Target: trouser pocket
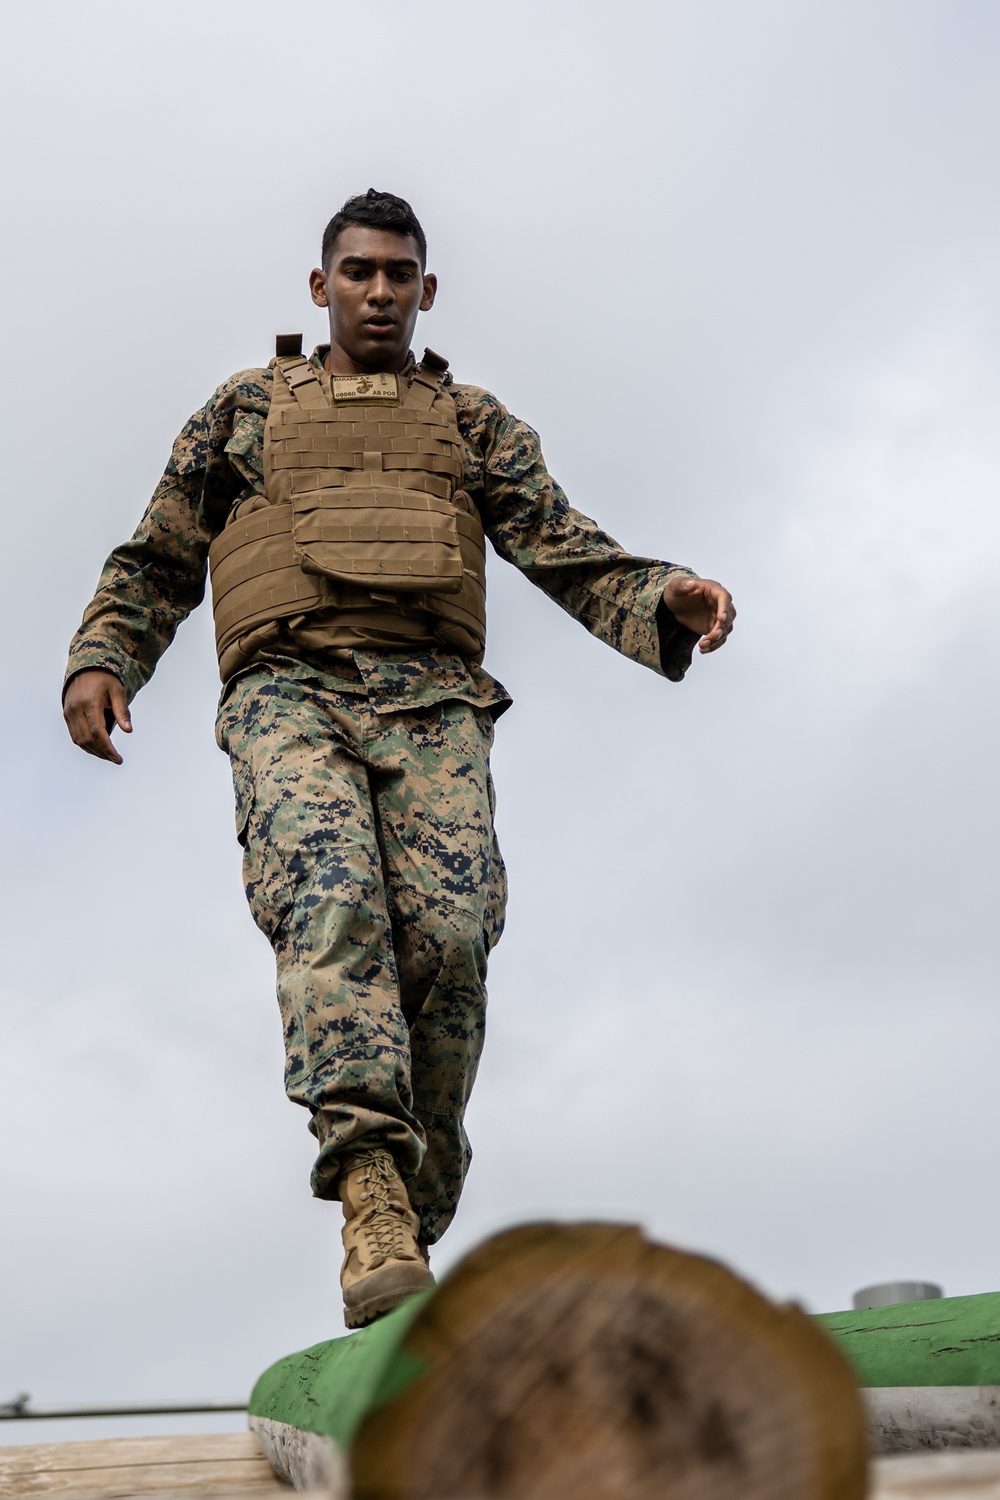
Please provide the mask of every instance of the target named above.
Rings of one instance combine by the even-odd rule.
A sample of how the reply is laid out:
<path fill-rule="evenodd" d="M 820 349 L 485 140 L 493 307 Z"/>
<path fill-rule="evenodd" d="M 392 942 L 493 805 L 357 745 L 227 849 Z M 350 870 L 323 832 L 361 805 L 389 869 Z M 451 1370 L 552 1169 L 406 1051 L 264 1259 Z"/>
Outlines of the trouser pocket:
<path fill-rule="evenodd" d="M 245 893 L 254 921 L 270 940 L 293 904 L 292 888 L 282 860 L 271 838 L 267 818 L 257 804 L 251 775 L 242 764 L 232 761 L 236 807 L 236 836 L 243 849 L 243 876 Z"/>

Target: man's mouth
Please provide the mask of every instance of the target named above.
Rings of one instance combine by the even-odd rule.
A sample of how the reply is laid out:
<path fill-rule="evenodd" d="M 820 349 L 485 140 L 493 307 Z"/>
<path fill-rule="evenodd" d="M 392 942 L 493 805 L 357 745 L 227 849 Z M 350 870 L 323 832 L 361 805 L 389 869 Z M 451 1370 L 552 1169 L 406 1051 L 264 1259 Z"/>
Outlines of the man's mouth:
<path fill-rule="evenodd" d="M 384 336 L 392 331 L 395 327 L 395 319 L 385 315 L 373 315 L 364 321 L 364 328 L 377 336 Z"/>

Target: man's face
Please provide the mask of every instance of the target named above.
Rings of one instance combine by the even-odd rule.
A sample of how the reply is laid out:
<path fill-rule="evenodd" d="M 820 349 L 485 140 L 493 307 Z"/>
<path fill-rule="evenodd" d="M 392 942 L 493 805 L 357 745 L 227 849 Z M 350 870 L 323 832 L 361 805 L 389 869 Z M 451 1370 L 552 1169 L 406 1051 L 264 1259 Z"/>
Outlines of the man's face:
<path fill-rule="evenodd" d="M 330 368 L 339 374 L 400 370 L 406 360 L 418 312 L 431 309 L 436 291 L 436 277 L 422 273 L 417 242 L 410 236 L 349 223 L 337 238 L 328 270 L 313 270 L 309 283 L 314 304 L 328 308 L 331 345 Z"/>

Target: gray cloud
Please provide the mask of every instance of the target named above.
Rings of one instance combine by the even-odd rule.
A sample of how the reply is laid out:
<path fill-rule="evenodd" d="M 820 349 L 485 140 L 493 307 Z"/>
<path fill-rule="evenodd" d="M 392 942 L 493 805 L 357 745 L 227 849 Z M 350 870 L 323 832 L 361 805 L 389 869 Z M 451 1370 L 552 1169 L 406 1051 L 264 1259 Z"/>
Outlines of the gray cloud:
<path fill-rule="evenodd" d="M 723 1256 L 772 1289 L 829 1309 L 880 1276 L 931 1276 L 956 1293 L 992 1289 L 995 988 L 996 666 L 998 298 L 996 10 L 983 4 L 511 4 L 486 12 L 429 1 L 414 18 L 310 1 L 132 6 L 8 5 L 2 58 L 9 233 L 4 240 L 6 477 L 2 599 L 7 647 L 5 766 L 4 1233 L 0 1386 L 51 1400 L 240 1395 L 271 1358 L 340 1330 L 336 1213 L 308 1198 L 305 1120 L 283 1101 L 270 954 L 242 906 L 227 768 L 210 735 L 216 690 L 208 615 L 188 623 L 140 700 L 120 773 L 73 752 L 54 708 L 65 647 L 108 549 L 133 528 L 182 422 L 230 371 L 266 359 L 276 329 L 323 333 L 304 291 L 324 219 L 348 192 L 376 183 L 411 196 L 425 222 L 443 294 L 422 336 L 541 431 L 548 461 L 577 504 L 635 549 L 685 561 L 732 584 L 741 612 L 739 636 L 676 689 L 613 657 L 500 564 L 492 568 L 490 666 L 518 698 L 498 732 L 499 825 L 514 885 L 508 932 L 491 963 L 491 1036 L 469 1123 L 478 1160 L 442 1265 L 489 1229 L 530 1214 L 615 1214 Z"/>

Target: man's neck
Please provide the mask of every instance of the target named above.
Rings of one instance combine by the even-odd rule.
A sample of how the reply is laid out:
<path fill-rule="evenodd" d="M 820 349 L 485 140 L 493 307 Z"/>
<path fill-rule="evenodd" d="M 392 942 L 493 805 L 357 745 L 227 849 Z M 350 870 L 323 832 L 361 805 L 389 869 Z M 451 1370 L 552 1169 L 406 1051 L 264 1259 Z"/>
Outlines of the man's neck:
<path fill-rule="evenodd" d="M 327 349 L 323 362 L 324 367 L 329 373 L 339 375 L 367 375 L 403 371 L 412 358 L 411 351 L 405 351 L 403 355 L 375 364 L 361 364 L 354 360 L 335 344 L 331 344 Z"/>
<path fill-rule="evenodd" d="M 316 347 L 315 354 L 319 358 L 324 370 L 333 375 L 366 374 L 390 373 L 388 366 L 377 369 L 363 368 L 351 362 L 344 363 L 334 360 L 334 349 L 331 345 L 321 344 Z M 401 364 L 394 365 L 396 372 L 403 373 L 416 363 L 412 350 L 408 350 Z"/>

